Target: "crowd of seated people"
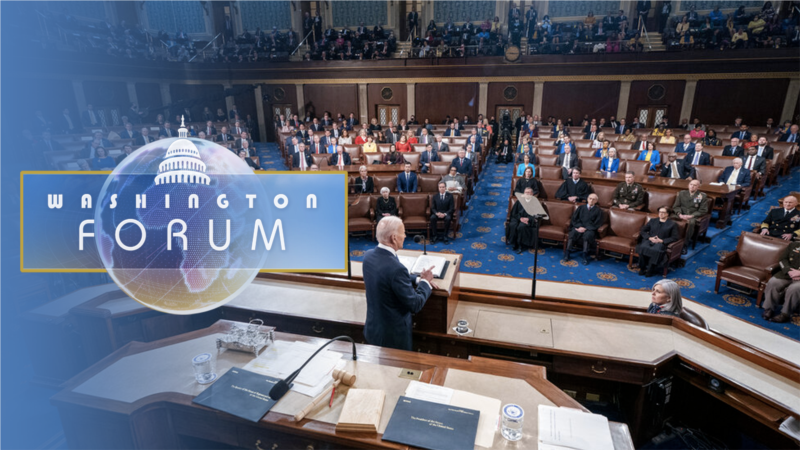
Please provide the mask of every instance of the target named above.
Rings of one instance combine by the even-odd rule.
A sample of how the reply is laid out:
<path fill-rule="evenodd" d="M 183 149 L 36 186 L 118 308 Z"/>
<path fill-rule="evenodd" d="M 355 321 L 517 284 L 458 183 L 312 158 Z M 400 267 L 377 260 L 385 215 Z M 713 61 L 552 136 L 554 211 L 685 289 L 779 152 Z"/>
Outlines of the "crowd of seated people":
<path fill-rule="evenodd" d="M 365 26 L 363 22 L 353 31 L 349 26 L 336 31 L 331 25 L 323 31 L 317 21 L 314 21 L 306 39 L 309 44 L 310 48 L 304 55 L 304 60 L 362 60 L 390 58 L 397 47 L 397 39 L 393 31 L 386 31 L 380 23 L 372 27 Z"/>
<path fill-rule="evenodd" d="M 238 156 L 243 149 L 247 157 L 248 164 L 256 170 L 262 170 L 253 159 L 257 159 L 252 132 L 257 126 L 248 114 L 246 120 L 240 120 L 239 109 L 234 105 L 227 114 L 219 108 L 216 115 L 206 106 L 200 116 L 205 122 L 191 122 L 190 111 L 176 115 L 174 123 L 167 119 L 164 114 L 157 114 L 152 122 L 139 116 L 134 104 L 129 113 L 133 121 L 124 116 L 119 126 L 109 126 L 90 103 L 78 118 L 73 116 L 67 108 L 54 120 L 46 116 L 41 110 L 37 110 L 22 133 L 23 137 L 22 144 L 28 150 L 22 153 L 30 158 L 26 162 L 31 163 L 33 168 L 47 170 L 68 168 L 82 170 L 107 170 L 115 167 L 139 147 L 161 139 L 177 137 L 180 123 L 184 123 L 190 136 L 216 142 L 228 148 Z"/>
<path fill-rule="evenodd" d="M 796 47 L 800 45 L 800 11 L 796 6 L 782 16 L 778 15 L 771 1 L 766 1 L 759 12 L 748 13 L 742 5 L 734 12 L 726 15 L 717 7 L 706 16 L 698 15 L 693 5 L 683 16 L 673 16 L 667 25 L 662 36 L 664 42 L 670 50 L 691 49 L 701 49 L 724 50 L 728 49 Z"/>

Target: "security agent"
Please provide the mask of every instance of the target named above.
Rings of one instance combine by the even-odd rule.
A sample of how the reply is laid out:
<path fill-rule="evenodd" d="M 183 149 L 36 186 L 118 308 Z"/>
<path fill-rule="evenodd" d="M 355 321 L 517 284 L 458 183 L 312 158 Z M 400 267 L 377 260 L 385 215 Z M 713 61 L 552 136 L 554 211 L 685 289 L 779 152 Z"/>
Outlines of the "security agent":
<path fill-rule="evenodd" d="M 424 270 L 420 274 L 415 288 L 409 270 L 398 260 L 396 252 L 403 248 L 403 243 L 406 236 L 402 220 L 394 216 L 382 218 L 377 227 L 376 236 L 379 243 L 377 247 L 366 252 L 362 265 L 367 301 L 367 315 L 364 331 L 364 336 L 369 344 L 404 350 L 412 350 L 412 314 L 418 313 L 424 306 L 431 293 L 433 286 L 432 267 Z"/>

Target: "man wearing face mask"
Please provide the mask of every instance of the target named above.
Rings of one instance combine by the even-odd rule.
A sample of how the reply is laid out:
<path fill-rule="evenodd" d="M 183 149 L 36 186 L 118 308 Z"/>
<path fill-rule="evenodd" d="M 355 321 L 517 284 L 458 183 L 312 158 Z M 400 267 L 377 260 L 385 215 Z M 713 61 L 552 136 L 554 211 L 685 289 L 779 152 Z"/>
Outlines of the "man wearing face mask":
<path fill-rule="evenodd" d="M 403 248 L 403 243 L 406 236 L 404 226 L 400 217 L 390 216 L 381 220 L 377 226 L 376 237 L 379 243 L 377 247 L 366 252 L 363 263 L 363 277 L 365 285 L 367 304 L 367 315 L 364 330 L 364 336 L 369 344 L 404 350 L 412 350 L 412 314 L 417 313 L 422 309 L 431 294 L 433 275 L 430 268 L 423 271 L 416 280 L 416 288 L 408 269 L 398 260 L 397 251 Z"/>

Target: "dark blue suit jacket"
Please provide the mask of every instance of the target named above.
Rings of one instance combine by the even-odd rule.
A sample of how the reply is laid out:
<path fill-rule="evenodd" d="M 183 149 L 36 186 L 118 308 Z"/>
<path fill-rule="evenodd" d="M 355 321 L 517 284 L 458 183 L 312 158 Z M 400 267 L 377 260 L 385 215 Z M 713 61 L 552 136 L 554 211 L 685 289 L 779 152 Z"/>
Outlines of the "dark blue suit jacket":
<path fill-rule="evenodd" d="M 703 152 L 700 156 L 697 165 L 711 165 L 709 153 Z M 693 151 L 685 155 L 684 160 L 685 164 L 692 165 L 696 153 L 697 152 Z"/>
<path fill-rule="evenodd" d="M 471 175 L 472 171 L 472 161 L 468 158 L 464 158 L 463 164 L 460 163 L 460 159 L 458 157 L 452 161 L 451 166 L 455 166 L 457 169 L 457 173 L 464 175 Z"/>
<path fill-rule="evenodd" d="M 695 145 L 694 143 L 690 143 L 687 149 L 684 149 L 684 142 L 681 142 L 676 145 L 675 149 L 675 153 L 693 153 L 695 150 Z"/>
<path fill-rule="evenodd" d="M 397 175 L 397 190 L 400 192 L 412 193 L 417 192 L 417 177 L 416 173 L 410 171 L 409 175 L 408 182 L 406 180 L 406 172 L 402 172 Z"/>
<path fill-rule="evenodd" d="M 737 180 L 737 184 L 745 187 L 750 186 L 751 182 L 750 171 L 742 167 L 739 172 Z M 722 174 L 717 182 L 726 183 L 734 169 L 732 165 L 725 168 Z"/>
<path fill-rule="evenodd" d="M 449 137 L 452 136 L 459 136 L 461 135 L 459 130 L 457 129 L 454 130 L 450 128 L 449 128 L 444 132 L 443 136 Z"/>
<path fill-rule="evenodd" d="M 558 150 L 556 154 L 560 154 L 564 153 L 564 143 L 558 145 Z M 571 152 L 572 154 L 576 154 L 576 148 L 574 143 L 570 142 Z"/>
<path fill-rule="evenodd" d="M 363 278 L 365 286 L 367 303 L 367 315 L 364 331 L 364 336 L 369 344 L 405 350 L 412 350 L 412 314 L 420 312 L 431 293 L 431 287 L 426 283 L 422 282 L 414 289 L 412 278 L 408 271 L 391 252 L 381 248 L 375 248 L 366 252 L 363 262 Z"/>
<path fill-rule="evenodd" d="M 431 156 L 429 159 L 427 151 L 421 153 L 420 161 L 421 169 L 421 173 L 428 173 L 428 167 L 423 165 L 432 162 L 437 162 L 440 160 L 437 151 L 431 151 Z"/>

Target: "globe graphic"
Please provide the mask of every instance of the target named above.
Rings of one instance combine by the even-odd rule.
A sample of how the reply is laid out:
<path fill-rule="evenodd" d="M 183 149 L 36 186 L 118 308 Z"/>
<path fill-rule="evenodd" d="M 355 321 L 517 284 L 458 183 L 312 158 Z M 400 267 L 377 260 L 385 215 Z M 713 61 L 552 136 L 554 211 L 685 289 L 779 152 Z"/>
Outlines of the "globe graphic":
<path fill-rule="evenodd" d="M 251 168 L 230 150 L 209 141 L 186 137 L 186 128 L 180 128 L 178 138 L 161 139 L 139 148 L 122 161 L 104 183 L 95 210 L 95 242 L 104 265 L 115 283 L 132 298 L 155 310 L 176 314 L 191 314 L 210 310 L 228 302 L 250 284 L 268 257 L 262 242 L 260 251 L 251 249 L 255 219 L 262 219 L 267 234 L 271 229 L 267 194 Z M 254 208 L 249 207 L 247 195 L 257 195 Z M 217 248 L 211 245 L 210 236 Z"/>

